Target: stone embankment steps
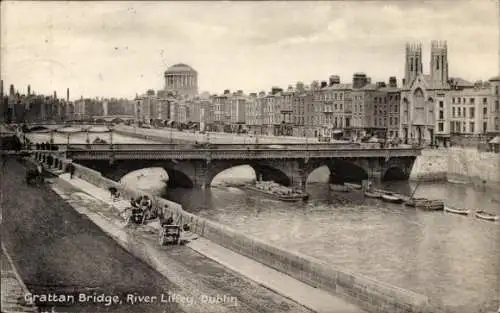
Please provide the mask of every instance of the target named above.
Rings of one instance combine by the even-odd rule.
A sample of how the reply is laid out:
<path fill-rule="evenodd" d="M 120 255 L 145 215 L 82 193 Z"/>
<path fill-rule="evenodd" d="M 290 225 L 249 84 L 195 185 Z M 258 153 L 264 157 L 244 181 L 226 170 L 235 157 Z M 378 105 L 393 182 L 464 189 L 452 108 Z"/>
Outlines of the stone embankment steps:
<path fill-rule="evenodd" d="M 1 303 L 0 307 L 2 313 L 21 312 L 27 313 L 38 312 L 37 308 L 33 305 L 28 304 L 24 301 L 25 295 L 29 293 L 29 291 L 22 280 L 10 256 L 2 243 L 1 247 Z"/>
<path fill-rule="evenodd" d="M 331 294 L 303 283 L 273 269 L 267 267 L 247 257 L 242 256 L 203 238 L 199 238 L 186 245 L 191 249 L 244 276 L 249 277 L 260 285 L 275 291 L 316 312 L 326 313 L 331 312 L 347 313 L 362 312 L 360 309 Z M 181 254 L 176 256 L 177 260 L 173 260 L 172 251 L 165 252 L 156 244 L 155 235 L 139 239 L 146 244 L 144 252 L 154 256 L 157 269 L 169 279 L 192 291 L 196 288 L 201 288 L 193 282 L 187 282 L 194 274 L 182 264 L 183 260 L 189 262 L 189 253 L 176 251 Z M 69 175 L 65 174 L 59 177 L 60 180 L 88 194 L 107 205 L 114 206 L 121 212 L 128 204 L 127 200 L 113 201 L 108 191 L 93 185 L 78 178 L 69 179 Z M 216 277 L 208 277 L 202 272 L 194 276 L 203 277 L 210 285 Z M 259 308 L 263 311 L 271 311 L 269 306 Z M 108 227 L 102 221 L 98 226 L 102 228 Z M 55 192 L 63 193 L 58 186 Z M 253 311 L 251 307 L 247 307 L 248 312 Z M 66 192 L 63 197 L 69 197 Z M 83 213 L 85 208 L 79 208 Z M 205 292 L 211 292 L 208 288 Z M 86 214 L 92 218 L 91 214 Z"/>

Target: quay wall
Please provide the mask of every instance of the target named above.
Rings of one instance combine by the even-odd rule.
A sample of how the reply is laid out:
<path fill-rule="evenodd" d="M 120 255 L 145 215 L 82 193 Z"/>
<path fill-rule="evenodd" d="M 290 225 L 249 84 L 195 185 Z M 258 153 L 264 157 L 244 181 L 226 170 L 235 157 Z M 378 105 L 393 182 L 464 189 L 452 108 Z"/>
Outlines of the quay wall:
<path fill-rule="evenodd" d="M 483 152 L 473 148 L 450 147 L 452 148 L 442 149 L 423 150 L 421 156 L 417 157 L 410 176 L 410 180 L 421 181 L 448 181 L 454 183 L 459 183 L 472 184 L 484 188 L 500 189 L 500 154 L 492 152 Z"/>
<path fill-rule="evenodd" d="M 410 180 L 421 181 L 446 181 L 447 177 L 448 164 L 447 161 L 447 149 L 432 149 L 430 150 L 422 150 L 421 155 L 417 157 L 413 166 L 410 176 Z"/>
<path fill-rule="evenodd" d="M 447 161 L 447 180 L 453 182 L 461 182 L 471 184 L 483 188 L 487 188 L 500 189 L 500 154 L 492 152 L 481 152 L 473 148 L 456 148 L 452 147 L 448 149 Z"/>
<path fill-rule="evenodd" d="M 136 197 L 140 195 L 147 195 L 154 200 L 155 204 L 162 207 L 167 204 L 175 219 L 179 218 L 182 224 L 189 223 L 193 232 L 235 252 L 242 254 L 314 287 L 333 293 L 342 295 L 368 312 L 379 313 L 420 313 L 443 312 L 438 305 L 432 305 L 428 297 L 400 288 L 389 285 L 361 275 L 335 268 L 331 264 L 297 252 L 283 249 L 247 235 L 237 232 L 229 227 L 192 214 L 183 210 L 182 206 L 176 203 L 121 184 L 103 177 L 101 173 L 75 163 L 73 163 L 75 170 L 74 175 L 99 187 L 103 188 L 116 187 L 127 198 Z M 149 256 L 141 256 L 139 257 L 144 260 L 161 272 L 160 264 L 149 262 Z M 69 161 L 58 159 L 58 168 L 64 168 Z M 146 253 L 128 246 L 132 253 Z"/>

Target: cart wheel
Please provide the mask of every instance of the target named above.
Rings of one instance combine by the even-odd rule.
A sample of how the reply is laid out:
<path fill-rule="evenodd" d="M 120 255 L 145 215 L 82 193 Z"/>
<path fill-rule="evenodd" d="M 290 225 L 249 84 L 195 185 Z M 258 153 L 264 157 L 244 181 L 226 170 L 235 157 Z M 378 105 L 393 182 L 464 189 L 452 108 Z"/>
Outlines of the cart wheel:
<path fill-rule="evenodd" d="M 166 244 L 166 240 L 163 228 L 160 232 L 158 239 L 158 243 L 162 246 L 164 246 Z"/>

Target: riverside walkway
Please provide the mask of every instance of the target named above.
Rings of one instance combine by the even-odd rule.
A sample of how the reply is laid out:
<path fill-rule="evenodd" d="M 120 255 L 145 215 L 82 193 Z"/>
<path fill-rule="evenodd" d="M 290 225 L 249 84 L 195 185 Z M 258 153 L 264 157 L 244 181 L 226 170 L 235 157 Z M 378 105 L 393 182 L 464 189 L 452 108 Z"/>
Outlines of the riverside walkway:
<path fill-rule="evenodd" d="M 148 246 L 149 257 L 161 260 L 163 264 L 169 264 L 169 268 L 165 267 L 158 270 L 167 278 L 177 284 L 184 290 L 194 290 L 194 286 L 208 294 L 223 294 L 235 296 L 238 301 L 238 307 L 231 307 L 231 312 L 307 312 L 311 311 L 321 313 L 356 313 L 364 311 L 336 296 L 305 284 L 273 269 L 267 267 L 247 257 L 242 256 L 203 238 L 198 238 L 178 249 L 165 251 L 155 243 Z M 113 207 L 117 211 L 122 211 L 128 205 L 126 200 L 114 202 L 110 199 L 109 192 L 78 178 L 69 179 L 68 174 L 63 174 L 59 176 L 59 182 L 53 187 L 58 194 L 70 201 L 79 212 L 88 216 L 101 227 L 112 227 L 111 225 L 98 221 L 99 217 L 91 212 L 101 211 L 99 215 L 104 215 L 108 221 L 117 217 L 109 214 L 109 210 L 99 210 L 99 207 Z M 75 202 L 76 189 L 86 194 L 87 207 L 93 207 L 90 211 Z M 142 232 L 141 240 L 151 243 L 155 240 L 157 229 L 153 228 Z M 205 307 L 203 312 L 220 312 L 211 307 Z M 62 190 L 58 185 L 67 185 Z M 262 297 L 267 298 L 265 306 Z M 254 281 L 249 281 L 246 277 L 250 278 Z M 287 298 L 295 302 L 290 302 Z"/>

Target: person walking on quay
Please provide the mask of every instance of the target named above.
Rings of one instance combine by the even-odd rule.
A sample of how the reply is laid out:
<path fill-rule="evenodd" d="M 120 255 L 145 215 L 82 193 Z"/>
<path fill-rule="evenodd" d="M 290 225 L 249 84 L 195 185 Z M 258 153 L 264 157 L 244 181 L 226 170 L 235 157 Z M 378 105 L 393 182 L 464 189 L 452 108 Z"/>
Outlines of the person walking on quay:
<path fill-rule="evenodd" d="M 67 166 L 67 170 L 70 174 L 70 179 L 74 179 L 73 178 L 75 172 L 75 168 L 73 164 L 71 163 L 70 162 Z"/>

